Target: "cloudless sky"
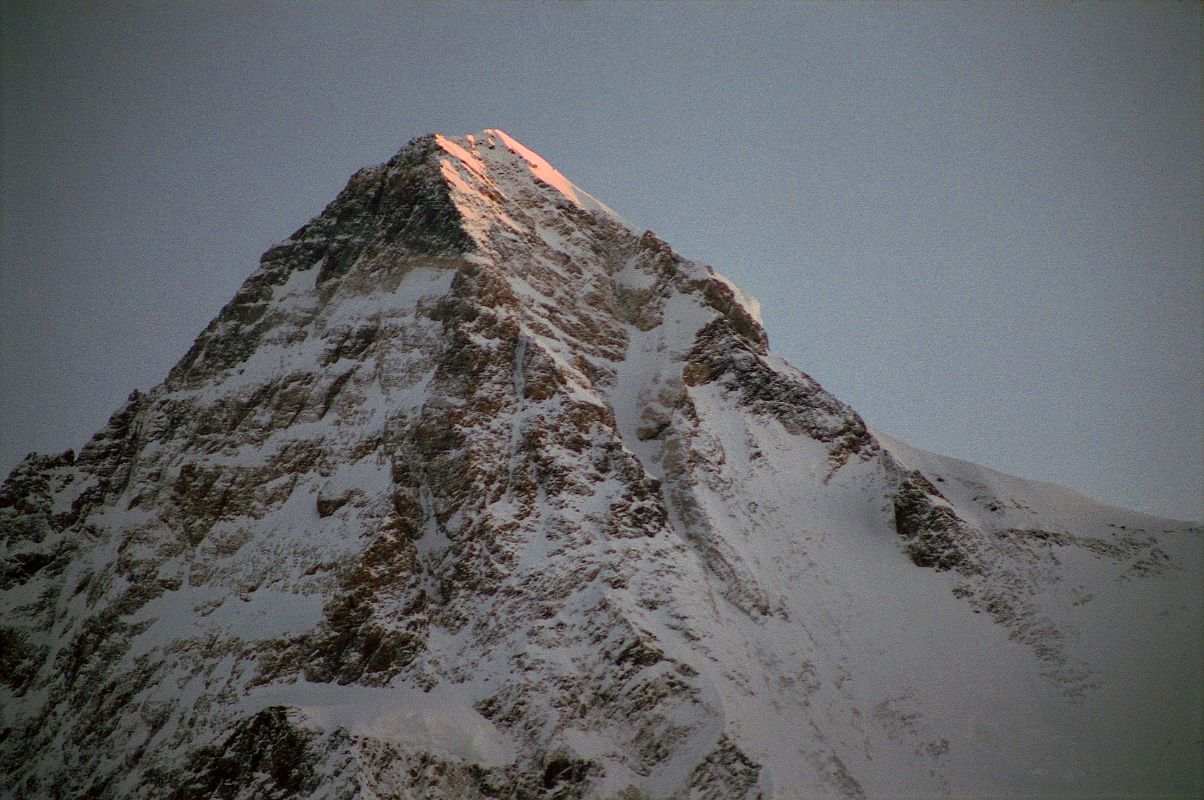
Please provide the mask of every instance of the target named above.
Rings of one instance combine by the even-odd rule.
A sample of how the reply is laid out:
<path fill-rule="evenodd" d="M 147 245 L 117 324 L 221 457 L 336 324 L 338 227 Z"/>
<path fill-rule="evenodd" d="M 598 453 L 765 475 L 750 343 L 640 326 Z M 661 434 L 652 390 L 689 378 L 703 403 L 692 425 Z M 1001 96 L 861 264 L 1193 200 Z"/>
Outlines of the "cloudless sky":
<path fill-rule="evenodd" d="M 0 228 L 0 473 L 28 452 L 80 447 L 132 390 L 155 385 L 256 265 L 259 254 L 320 211 L 358 167 L 384 161 L 415 135 L 502 127 L 639 227 L 653 229 L 684 255 L 711 264 L 761 300 L 772 347 L 860 411 L 870 424 L 925 448 L 1028 477 L 1070 485 L 1107 502 L 1180 518 L 1201 518 L 1202 382 L 1200 4 L 616 3 L 3 3 L 3 187 Z"/>

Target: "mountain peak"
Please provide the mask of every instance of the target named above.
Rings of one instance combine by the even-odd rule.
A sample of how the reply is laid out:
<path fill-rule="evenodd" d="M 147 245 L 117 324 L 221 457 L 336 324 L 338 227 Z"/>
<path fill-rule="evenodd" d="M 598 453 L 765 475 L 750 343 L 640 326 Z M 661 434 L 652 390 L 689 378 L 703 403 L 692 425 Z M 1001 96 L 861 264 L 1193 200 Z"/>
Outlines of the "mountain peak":
<path fill-rule="evenodd" d="M 0 488 L 0 795 L 112 797 L 209 797 L 692 798 L 1193 794 L 1199 530 L 1121 511 L 877 438 L 855 411 L 771 351 L 753 301 L 708 267 L 683 258 L 652 232 L 637 232 L 510 135 L 489 130 L 460 138 L 420 136 L 384 164 L 360 170 L 320 214 L 262 257 L 257 268 L 161 385 L 133 396 L 77 456 L 28 458 Z"/>
<path fill-rule="evenodd" d="M 470 229 L 483 215 L 499 212 L 507 199 L 520 199 L 528 203 L 539 193 L 531 190 L 538 186 L 554 204 L 564 198 L 583 211 L 601 214 L 625 226 L 631 227 L 614 212 L 587 192 L 574 184 L 540 155 L 500 129 L 486 129 L 478 133 L 455 138 L 434 134 L 435 141 L 445 154 L 438 161 Z"/>

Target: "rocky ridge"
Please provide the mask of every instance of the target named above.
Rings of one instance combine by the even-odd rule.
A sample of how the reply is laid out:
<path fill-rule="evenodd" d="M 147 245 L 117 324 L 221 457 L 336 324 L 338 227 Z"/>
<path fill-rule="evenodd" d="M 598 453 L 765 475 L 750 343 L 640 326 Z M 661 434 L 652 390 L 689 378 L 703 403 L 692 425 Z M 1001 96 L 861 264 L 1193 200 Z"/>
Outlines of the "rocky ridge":
<path fill-rule="evenodd" d="M 359 171 L 321 214 L 273 249 L 158 388 L 132 397 L 78 454 L 28 457 L 0 488 L 0 693 L 0 790 L 15 797 L 172 797 L 728 798 L 932 794 L 1086 794 L 1126 787 L 1187 796 L 1200 787 L 1192 721 L 1198 721 L 1200 531 L 1101 505 L 1067 492 L 923 453 L 869 429 L 855 412 L 770 351 L 754 302 L 709 268 L 684 259 L 651 232 L 639 232 L 501 130 L 464 137 L 421 136 L 383 165 Z"/>

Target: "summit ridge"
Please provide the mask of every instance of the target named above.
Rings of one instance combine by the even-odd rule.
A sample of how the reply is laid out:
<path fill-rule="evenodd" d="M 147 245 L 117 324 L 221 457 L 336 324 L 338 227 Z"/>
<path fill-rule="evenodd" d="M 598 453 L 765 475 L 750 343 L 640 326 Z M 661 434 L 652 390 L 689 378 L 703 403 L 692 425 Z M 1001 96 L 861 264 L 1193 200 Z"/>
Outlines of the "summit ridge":
<path fill-rule="evenodd" d="M 756 302 L 711 268 L 683 258 L 651 231 L 639 231 L 508 134 L 492 129 L 463 137 L 419 136 L 384 164 L 359 170 L 321 213 L 273 248 L 160 385 L 131 398 L 78 454 L 30 455 L 0 487 L 0 795 L 17 797 L 328 798 L 798 798 L 802 797 L 1192 795 L 1198 791 L 1201 531 L 921 451 L 868 428 L 858 413 L 771 351 Z"/>

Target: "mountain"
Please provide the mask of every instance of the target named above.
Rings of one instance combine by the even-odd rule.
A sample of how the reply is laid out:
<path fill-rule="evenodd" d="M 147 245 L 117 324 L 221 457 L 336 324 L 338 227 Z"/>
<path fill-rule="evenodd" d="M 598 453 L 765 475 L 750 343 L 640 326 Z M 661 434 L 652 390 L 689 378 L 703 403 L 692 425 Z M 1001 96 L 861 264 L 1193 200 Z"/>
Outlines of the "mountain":
<path fill-rule="evenodd" d="M 359 171 L 323 213 L 273 248 L 160 386 L 127 402 L 78 454 L 28 456 L 1 488 L 0 787 L 7 798 L 757 798 L 969 796 L 1193 796 L 1200 792 L 1201 530 L 1100 504 L 1077 494 L 920 451 L 868 428 L 857 413 L 770 351 L 755 302 L 708 267 L 685 260 L 655 235 L 632 227 L 503 131 L 417 138 L 385 164 Z"/>

